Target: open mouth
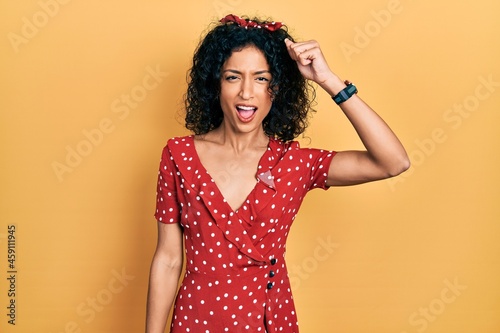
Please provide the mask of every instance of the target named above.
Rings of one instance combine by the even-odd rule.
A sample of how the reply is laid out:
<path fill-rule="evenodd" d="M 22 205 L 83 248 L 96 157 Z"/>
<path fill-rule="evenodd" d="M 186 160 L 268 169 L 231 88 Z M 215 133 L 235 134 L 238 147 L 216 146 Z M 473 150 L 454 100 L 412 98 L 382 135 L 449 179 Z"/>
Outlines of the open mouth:
<path fill-rule="evenodd" d="M 253 119 L 254 116 L 256 111 L 257 111 L 257 107 L 253 106 L 237 105 L 236 108 L 238 112 L 239 117 L 242 121 L 247 122 Z"/>

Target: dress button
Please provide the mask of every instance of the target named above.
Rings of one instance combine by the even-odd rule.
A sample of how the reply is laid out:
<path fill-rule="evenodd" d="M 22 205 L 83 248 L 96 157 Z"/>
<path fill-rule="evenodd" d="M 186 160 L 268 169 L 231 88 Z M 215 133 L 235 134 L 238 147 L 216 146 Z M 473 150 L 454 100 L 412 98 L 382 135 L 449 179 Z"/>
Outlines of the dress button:
<path fill-rule="evenodd" d="M 278 259 L 274 258 L 270 260 L 271 265 L 275 265 L 277 261 L 277 260 Z"/>
<path fill-rule="evenodd" d="M 272 269 L 269 273 L 269 275 L 271 278 L 275 276 L 275 273 Z"/>
<path fill-rule="evenodd" d="M 273 283 L 271 282 L 270 281 L 267 285 L 267 289 L 272 289 L 273 287 Z"/>

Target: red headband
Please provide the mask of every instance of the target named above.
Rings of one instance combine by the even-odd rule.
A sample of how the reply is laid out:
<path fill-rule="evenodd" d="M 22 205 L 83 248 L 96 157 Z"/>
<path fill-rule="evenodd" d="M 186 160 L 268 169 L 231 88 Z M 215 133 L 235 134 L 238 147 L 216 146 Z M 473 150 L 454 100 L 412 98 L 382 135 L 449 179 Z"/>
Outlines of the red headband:
<path fill-rule="evenodd" d="M 235 15 L 231 14 L 230 14 L 220 20 L 220 22 L 226 24 L 224 23 L 232 22 L 236 24 L 241 27 L 244 27 L 245 29 L 252 28 L 263 28 L 269 31 L 275 31 L 281 28 L 284 25 L 280 22 L 265 22 L 260 24 L 250 20 L 243 19 Z"/>

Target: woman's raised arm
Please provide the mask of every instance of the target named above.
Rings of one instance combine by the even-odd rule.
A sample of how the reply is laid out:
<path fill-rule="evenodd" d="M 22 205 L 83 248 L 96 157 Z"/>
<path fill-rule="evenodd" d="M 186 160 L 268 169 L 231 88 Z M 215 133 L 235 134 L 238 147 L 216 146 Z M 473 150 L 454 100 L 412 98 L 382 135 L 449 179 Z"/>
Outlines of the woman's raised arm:
<path fill-rule="evenodd" d="M 326 185 L 333 186 L 354 185 L 396 176 L 409 168 L 410 162 L 404 148 L 398 138 L 380 116 L 355 94 L 339 105 L 353 126 L 367 151 L 346 151 L 338 152 L 331 162 Z M 290 56 L 296 61 L 300 71 L 305 78 L 314 81 L 332 96 L 335 96 L 346 87 L 345 83 L 331 71 L 321 51 L 319 44 L 315 41 L 295 43 L 285 40 Z"/>

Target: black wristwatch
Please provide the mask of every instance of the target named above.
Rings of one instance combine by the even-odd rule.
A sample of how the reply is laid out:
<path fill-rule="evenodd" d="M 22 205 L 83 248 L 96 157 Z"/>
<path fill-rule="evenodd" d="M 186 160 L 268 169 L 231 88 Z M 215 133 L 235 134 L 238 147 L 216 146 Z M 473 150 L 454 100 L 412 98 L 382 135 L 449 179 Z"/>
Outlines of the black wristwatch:
<path fill-rule="evenodd" d="M 357 88 L 352 83 L 347 80 L 343 82 L 347 85 L 347 86 L 337 94 L 331 98 L 336 102 L 334 103 L 338 104 L 338 105 L 346 101 L 351 97 L 358 92 Z"/>

